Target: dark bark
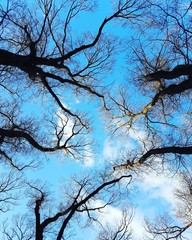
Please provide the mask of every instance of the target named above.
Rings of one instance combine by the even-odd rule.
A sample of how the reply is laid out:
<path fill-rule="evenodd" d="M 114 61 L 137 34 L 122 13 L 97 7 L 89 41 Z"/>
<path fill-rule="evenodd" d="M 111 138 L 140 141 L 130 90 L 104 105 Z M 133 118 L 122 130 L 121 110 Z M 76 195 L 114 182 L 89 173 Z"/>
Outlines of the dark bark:
<path fill-rule="evenodd" d="M 153 155 L 164 154 L 170 153 L 175 154 L 183 154 L 188 155 L 192 154 L 192 146 L 184 147 L 176 147 L 172 146 L 170 147 L 158 148 L 152 149 L 147 152 L 140 158 L 139 162 L 140 164 L 144 163 L 147 159 Z"/>
<path fill-rule="evenodd" d="M 185 147 L 181 147 L 171 146 L 170 147 L 166 147 L 158 148 L 151 149 L 144 154 L 138 161 L 134 162 L 127 160 L 127 163 L 123 164 L 117 165 L 113 168 L 115 172 L 115 170 L 121 168 L 131 168 L 138 167 L 147 161 L 147 159 L 154 155 L 174 154 L 185 155 L 191 155 L 192 153 L 192 146 Z"/>
<path fill-rule="evenodd" d="M 62 147 L 57 146 L 50 148 L 52 147 L 44 147 L 37 142 L 31 135 L 23 131 L 15 130 L 8 130 L 1 128 L 0 129 L 0 134 L 1 138 L 5 138 L 5 137 L 9 138 L 13 138 L 24 139 L 29 143 L 35 148 L 43 152 L 53 152 L 60 149 L 64 148 L 64 146 Z"/>
<path fill-rule="evenodd" d="M 146 78 L 149 81 L 158 81 L 160 79 L 165 79 L 169 80 L 177 78 L 183 76 L 188 76 L 192 75 L 192 64 L 182 64 L 184 65 L 179 65 L 174 68 L 173 70 L 169 71 L 163 71 L 165 70 L 155 72 L 147 75 Z"/>
<path fill-rule="evenodd" d="M 178 84 L 172 84 L 162 90 L 156 94 L 152 101 L 152 106 L 153 106 L 157 103 L 160 98 L 166 95 L 170 95 L 170 96 L 183 93 L 183 92 L 187 90 L 192 89 L 192 80 L 190 77 L 189 79 L 182 82 Z"/>
<path fill-rule="evenodd" d="M 40 207 L 44 199 L 42 194 L 42 197 L 41 198 L 36 200 L 36 203 L 34 211 L 35 211 L 36 227 L 36 240 L 43 240 L 43 228 L 41 226 L 40 220 L 41 222 L 40 215 Z"/>
<path fill-rule="evenodd" d="M 63 212 L 59 212 L 52 217 L 50 217 L 46 219 L 41 223 L 40 228 L 42 231 L 50 224 L 57 221 L 60 217 L 65 216 L 67 216 L 66 217 L 63 222 L 57 237 L 57 240 L 61 240 L 63 236 L 65 228 L 71 219 L 78 209 L 79 208 L 89 201 L 89 200 L 95 196 L 103 189 L 108 186 L 114 185 L 114 184 L 118 183 L 121 179 L 126 178 L 131 178 L 131 175 L 126 175 L 128 176 L 122 176 L 116 179 L 106 182 L 105 182 L 97 188 L 86 197 L 80 201 L 78 203 L 77 201 L 78 193 L 77 195 L 70 207 L 69 207 L 65 210 Z M 39 211 L 41 209 L 37 209 L 39 213 Z M 36 215 L 38 217 L 39 217 L 37 213 Z M 40 240 L 39 238 L 38 240 Z M 37 208 L 37 205 L 36 206 Z"/>

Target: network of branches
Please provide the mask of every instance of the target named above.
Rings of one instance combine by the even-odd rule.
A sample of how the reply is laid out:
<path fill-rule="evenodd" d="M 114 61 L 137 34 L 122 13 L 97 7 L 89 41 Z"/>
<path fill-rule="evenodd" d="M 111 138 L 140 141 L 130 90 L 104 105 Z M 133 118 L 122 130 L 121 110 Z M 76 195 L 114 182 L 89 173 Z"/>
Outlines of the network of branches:
<path fill-rule="evenodd" d="M 129 199 L 129 187 L 133 184 L 136 177 L 146 171 L 167 169 L 176 177 L 180 179 L 182 187 L 175 190 L 175 197 L 179 203 L 174 216 L 162 215 L 153 220 L 147 219 L 145 223 L 146 238 L 155 240 L 172 239 L 186 239 L 185 234 L 192 226 L 192 212 L 191 208 L 192 192 L 191 165 L 192 143 L 192 108 L 191 96 L 192 82 L 191 35 L 192 5 L 190 1 L 142 0 L 121 0 L 104 3 L 87 0 L 44 0 L 22 1 L 7 0 L 0 2 L 0 153 L 1 170 L 6 169 L 7 173 L 0 178 L 0 214 L 11 213 L 12 207 L 25 195 L 24 205 L 28 199 L 29 213 L 13 216 L 11 224 L 8 219 L 1 223 L 1 231 L 4 239 L 26 240 L 31 239 L 41 240 L 46 239 L 78 239 L 75 230 L 94 227 L 100 228 L 96 238 L 101 240 L 134 239 L 131 229 L 131 224 L 134 214 L 124 202 L 124 198 Z M 122 135 L 128 140 L 132 131 L 136 136 L 140 130 L 143 134 L 131 150 L 123 146 L 117 158 L 97 173 L 73 177 L 70 183 L 65 184 L 62 198 L 55 200 L 49 186 L 41 181 L 29 180 L 27 173 L 39 168 L 50 156 L 84 162 L 87 158 L 94 157 L 93 150 L 95 146 L 93 119 L 95 114 L 100 114 L 112 139 Z M 122 217 L 116 228 L 102 224 L 98 214 L 116 203 L 122 207 Z M 94 22 L 88 30 L 82 23 L 89 20 Z M 114 82 L 117 67 L 121 78 Z M 107 3 L 110 10 L 104 9 Z M 128 34 L 119 34 L 119 30 Z M 96 24 L 92 16 L 97 18 Z M 158 157 L 162 161 L 155 161 Z"/>

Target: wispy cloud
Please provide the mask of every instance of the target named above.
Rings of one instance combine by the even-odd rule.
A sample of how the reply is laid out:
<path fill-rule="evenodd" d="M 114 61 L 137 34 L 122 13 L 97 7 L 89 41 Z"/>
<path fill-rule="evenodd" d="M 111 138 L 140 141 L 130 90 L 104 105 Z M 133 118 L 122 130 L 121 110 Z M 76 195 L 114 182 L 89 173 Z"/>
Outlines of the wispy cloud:
<path fill-rule="evenodd" d="M 91 147 L 89 146 L 85 146 L 85 151 L 84 149 L 85 153 L 86 151 L 85 156 L 83 160 L 83 163 L 85 167 L 93 167 L 95 163 L 94 155 Z"/>
<path fill-rule="evenodd" d="M 109 205 L 108 204 L 101 212 L 97 212 L 97 217 L 98 221 L 102 224 L 103 227 L 107 227 L 108 226 L 115 230 L 115 228 L 117 228 L 121 222 L 123 218 L 124 213 L 123 209 Z M 143 224 L 144 220 L 144 216 L 143 212 L 138 209 L 135 209 L 133 218 L 133 220 L 131 216 L 133 213 L 131 209 L 128 209 L 128 218 L 132 219 L 129 226 L 129 229 L 132 233 L 133 238 L 131 239 L 136 240 L 141 239 L 143 238 L 145 234 L 145 230 Z M 101 200 L 98 200 L 94 202 L 94 207 L 102 206 L 105 203 Z"/>
<path fill-rule="evenodd" d="M 57 125 L 58 123 L 58 128 L 60 128 L 60 129 L 64 128 L 63 131 L 63 138 L 66 138 L 62 140 L 65 140 L 72 135 L 72 131 L 74 124 L 73 120 L 65 115 L 63 111 L 62 110 L 58 110 L 57 112 L 58 120 Z"/>
<path fill-rule="evenodd" d="M 104 226 L 110 225 L 111 226 L 115 226 L 121 221 L 122 217 L 122 210 L 118 208 L 114 207 L 110 205 L 109 205 L 101 212 L 103 213 L 99 213 L 98 211 L 97 215 L 98 219 L 102 224 Z M 96 204 L 100 205 L 105 203 L 100 200 L 97 200 L 99 201 Z"/>
<path fill-rule="evenodd" d="M 134 240 L 143 239 L 143 238 L 145 235 L 145 230 L 143 225 L 144 219 L 144 213 L 138 209 L 135 209 L 135 213 L 132 221 L 130 225 L 130 226 L 132 230 L 133 237 L 132 239 Z"/>
<path fill-rule="evenodd" d="M 138 182 L 137 184 L 139 187 L 141 191 L 147 192 L 149 200 L 150 199 L 162 199 L 173 206 L 174 207 L 176 203 L 175 204 L 175 199 L 174 192 L 177 186 L 177 189 L 180 185 L 180 183 L 179 176 L 175 177 L 173 177 L 169 171 L 166 171 L 162 173 L 161 174 L 151 170 L 149 173 L 143 175 L 142 181 Z"/>
<path fill-rule="evenodd" d="M 130 130 L 126 136 L 123 133 L 122 136 L 121 136 L 110 138 L 109 138 L 104 141 L 103 154 L 104 159 L 111 161 L 115 160 L 119 158 L 123 155 L 127 154 L 127 152 L 130 152 L 136 149 L 139 151 L 139 148 L 141 151 L 144 146 L 145 148 L 145 150 L 147 145 L 149 149 L 151 145 L 146 132 L 141 130 L 135 130 L 137 129 L 133 130 Z M 145 146 L 146 145 L 145 147 L 144 144 L 145 142 Z"/>
<path fill-rule="evenodd" d="M 71 143 L 73 140 L 75 145 L 77 140 L 77 145 L 78 147 L 78 142 L 81 142 L 83 137 L 84 141 L 84 142 L 80 143 L 83 145 L 79 147 L 79 151 L 81 151 L 81 155 L 82 157 L 80 161 L 82 162 L 85 167 L 92 167 L 94 164 L 94 157 L 93 150 L 91 146 L 91 141 L 87 138 L 89 137 L 85 135 L 83 136 L 82 132 L 81 135 L 79 134 L 76 135 L 75 132 L 79 131 L 79 127 L 71 117 L 66 115 L 63 111 L 59 110 L 57 112 L 57 118 L 58 116 L 57 123 L 57 132 L 63 133 L 60 141 L 62 145 L 67 139 L 70 139 Z"/>

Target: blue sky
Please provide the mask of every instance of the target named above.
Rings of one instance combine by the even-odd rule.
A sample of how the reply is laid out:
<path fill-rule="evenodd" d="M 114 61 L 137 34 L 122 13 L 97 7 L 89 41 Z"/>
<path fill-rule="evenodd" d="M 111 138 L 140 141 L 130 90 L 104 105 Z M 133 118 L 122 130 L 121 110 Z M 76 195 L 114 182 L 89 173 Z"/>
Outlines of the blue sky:
<path fill-rule="evenodd" d="M 129 135 L 123 136 L 123 133 L 118 136 L 111 136 L 103 120 L 103 115 L 98 110 L 98 102 L 93 102 L 83 97 L 77 97 L 70 100 L 72 96 L 71 92 L 66 91 L 62 101 L 71 109 L 85 110 L 89 112 L 89 116 L 93 121 L 93 132 L 89 139 L 95 139 L 96 145 L 90 154 L 94 154 L 88 158 L 81 161 L 75 161 L 69 157 L 66 157 L 63 153 L 47 155 L 44 162 L 40 168 L 33 171 L 26 171 L 29 179 L 39 179 L 42 181 L 46 181 L 55 192 L 56 195 L 60 193 L 61 186 L 63 181 L 67 181 L 74 174 L 80 175 L 84 173 L 91 173 L 98 169 L 104 169 L 106 164 L 109 164 L 121 157 L 121 154 L 127 151 L 127 149 L 143 148 L 142 142 L 147 140 L 147 135 L 143 128 L 129 131 Z M 145 216 L 155 217 L 157 213 L 167 212 L 171 212 L 175 206 L 174 188 L 179 185 L 179 180 L 172 177 L 168 169 L 166 174 L 164 173 L 156 175 L 153 171 L 138 175 L 134 175 L 133 183 L 130 186 L 131 192 L 133 192 L 129 198 L 125 199 L 127 206 L 134 202 L 135 211 L 135 217 L 131 226 L 135 230 L 133 234 L 135 240 L 140 240 L 143 236 L 142 222 L 144 221 Z M 93 35 L 97 33 L 97 28 L 105 17 L 109 16 L 112 11 L 113 7 L 110 0 L 98 1 L 98 8 L 92 13 L 87 12 L 78 17 L 72 27 L 76 33 L 80 34 L 85 31 L 91 31 Z M 116 56 L 116 63 L 111 72 L 104 76 L 104 80 L 106 85 L 118 80 L 118 83 L 114 83 L 113 91 L 117 91 L 117 84 L 124 81 L 126 77 L 125 69 L 126 64 L 124 51 Z M 98 218 L 105 224 L 109 224 L 112 226 L 117 223 L 113 219 L 120 220 L 122 212 L 121 208 L 117 206 L 109 206 L 103 216 L 98 213 Z M 129 39 L 131 33 L 130 29 L 123 28 L 118 22 L 114 22 L 105 27 L 104 33 L 118 36 L 123 39 L 125 38 Z M 43 115 L 41 110 L 42 98 L 35 99 L 28 105 L 24 106 L 24 111 L 33 114 Z M 93 229 L 83 233 L 82 239 L 85 239 L 90 233 L 94 235 L 97 230 L 97 226 L 94 226 Z M 18 208 L 27 210 L 22 204 Z M 37 155 L 37 159 L 45 157 L 42 155 Z M 70 131 L 70 121 L 67 131 Z M 133 100 L 139 101 L 139 99 L 130 98 Z M 83 102 L 84 99 L 88 102 Z M 59 113 L 61 118 L 62 113 Z M 102 199 L 97 200 L 102 202 Z"/>

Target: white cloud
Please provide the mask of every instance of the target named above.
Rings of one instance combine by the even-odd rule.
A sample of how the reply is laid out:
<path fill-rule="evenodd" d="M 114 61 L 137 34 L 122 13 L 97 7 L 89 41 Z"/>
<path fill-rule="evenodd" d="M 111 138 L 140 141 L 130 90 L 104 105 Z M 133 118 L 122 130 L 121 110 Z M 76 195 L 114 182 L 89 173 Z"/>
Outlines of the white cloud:
<path fill-rule="evenodd" d="M 114 229 L 120 224 L 123 218 L 123 214 L 124 214 L 122 209 L 108 205 L 100 212 L 97 212 L 97 218 L 98 220 L 104 227 L 109 226 L 113 228 Z M 143 236 L 144 238 L 145 230 L 143 226 L 144 219 L 144 215 L 139 209 L 135 209 L 133 218 L 129 226 L 129 230 L 132 230 L 133 238 L 134 240 L 142 239 Z M 105 203 L 101 200 L 97 200 L 93 203 L 94 207 L 98 207 L 104 205 Z M 127 213 L 131 215 L 129 216 L 128 214 L 127 218 L 131 217 L 132 212 L 131 211 Z"/>
<path fill-rule="evenodd" d="M 147 133 L 144 131 L 136 129 L 130 129 L 129 132 L 128 131 L 130 137 L 138 141 L 145 141 L 147 138 Z"/>
<path fill-rule="evenodd" d="M 67 139 L 73 135 L 74 127 L 75 122 L 71 118 L 66 116 L 64 112 L 62 110 L 58 110 L 57 113 L 58 118 L 57 122 L 58 126 L 58 130 L 59 132 L 62 128 L 63 134 L 61 141 L 61 144 L 65 142 Z M 84 155 L 85 153 L 82 163 L 83 163 L 85 167 L 92 167 L 94 164 L 94 159 L 93 152 L 90 145 L 86 145 L 85 143 L 84 149 L 81 151 L 84 151 Z M 77 136 L 76 136 L 77 138 L 79 137 Z M 88 139 L 87 142 L 89 142 Z M 66 107 L 65 104 L 64 106 Z"/>
<path fill-rule="evenodd" d="M 64 139 L 62 140 L 65 140 L 72 135 L 72 132 L 74 124 L 73 120 L 66 116 L 62 110 L 58 110 L 57 112 L 58 120 L 58 128 L 61 129 L 64 127 L 63 132 L 64 133 L 63 137 Z"/>
<path fill-rule="evenodd" d="M 93 167 L 94 163 L 95 163 L 94 159 L 94 155 L 90 146 L 85 146 L 85 156 L 83 162 L 84 166 L 87 167 Z"/>
<path fill-rule="evenodd" d="M 148 132 L 142 131 L 144 130 L 134 129 L 130 129 L 128 133 L 130 134 L 128 135 L 133 142 L 134 140 L 134 147 L 136 148 L 140 147 L 146 151 L 150 149 L 151 149 L 152 145 L 152 143 L 151 139 L 147 133 Z"/>
<path fill-rule="evenodd" d="M 167 203 L 172 205 L 174 208 L 176 203 L 174 193 L 175 189 L 179 187 L 180 185 L 180 180 L 178 175 L 175 177 L 173 177 L 169 171 L 165 171 L 161 174 L 151 170 L 149 173 L 143 175 L 142 180 L 137 183 L 137 185 L 140 189 L 142 191 L 147 192 L 149 200 L 150 199 L 162 199 L 167 202 Z"/>
<path fill-rule="evenodd" d="M 133 149 L 134 147 L 133 143 L 127 139 L 123 138 L 118 138 L 117 140 L 111 139 L 109 139 L 105 140 L 104 144 L 103 153 L 104 158 L 110 160 L 118 159 L 127 149 Z"/>
<path fill-rule="evenodd" d="M 116 158 L 118 154 L 119 145 L 112 143 L 109 139 L 105 141 L 104 144 L 103 154 L 104 158 L 110 158 L 110 159 L 112 158 Z"/>
<path fill-rule="evenodd" d="M 85 157 L 84 164 L 84 166 L 89 167 L 93 167 L 94 163 L 94 158 L 92 157 Z"/>
<path fill-rule="evenodd" d="M 133 239 L 134 240 L 143 239 L 144 235 L 145 235 L 146 231 L 144 228 L 143 224 L 144 220 L 144 215 L 139 209 L 135 209 L 135 213 L 132 221 L 130 225 L 131 229 L 132 229 Z"/>
<path fill-rule="evenodd" d="M 123 210 L 117 207 L 115 207 L 111 205 L 107 205 L 107 206 L 99 211 L 96 211 L 96 216 L 97 220 L 101 223 L 103 227 L 110 227 L 114 229 L 118 227 L 121 223 L 124 218 L 124 214 Z M 97 208 L 105 205 L 106 203 L 102 200 L 99 199 L 94 201 L 91 204 L 91 206 Z M 129 214 L 128 217 L 127 215 L 128 219 L 129 219 Z M 128 209 L 127 210 L 128 212 Z M 130 213 L 131 215 L 131 212 Z"/>
<path fill-rule="evenodd" d="M 97 216 L 97 220 L 104 226 L 110 225 L 111 226 L 116 226 L 118 222 L 122 219 L 122 214 L 123 214 L 121 209 L 114 207 L 110 205 L 108 205 L 100 211 L 98 211 L 96 212 Z M 105 205 L 105 202 L 102 200 L 99 199 L 92 202 L 91 201 L 91 206 L 95 208 L 100 207 Z"/>
<path fill-rule="evenodd" d="M 145 150 L 147 145 L 148 148 L 150 148 L 151 144 L 149 140 L 148 139 L 147 141 L 148 137 L 145 131 L 139 130 L 134 130 L 130 129 L 127 136 L 121 135 L 125 137 L 123 137 L 119 136 L 115 138 L 116 137 L 106 139 L 104 143 L 103 154 L 104 158 L 111 160 L 116 159 L 117 159 L 122 156 L 123 153 L 127 153 L 127 151 L 129 151 L 134 150 L 134 149 L 139 147 L 143 147 L 143 143 L 146 143 Z"/>

